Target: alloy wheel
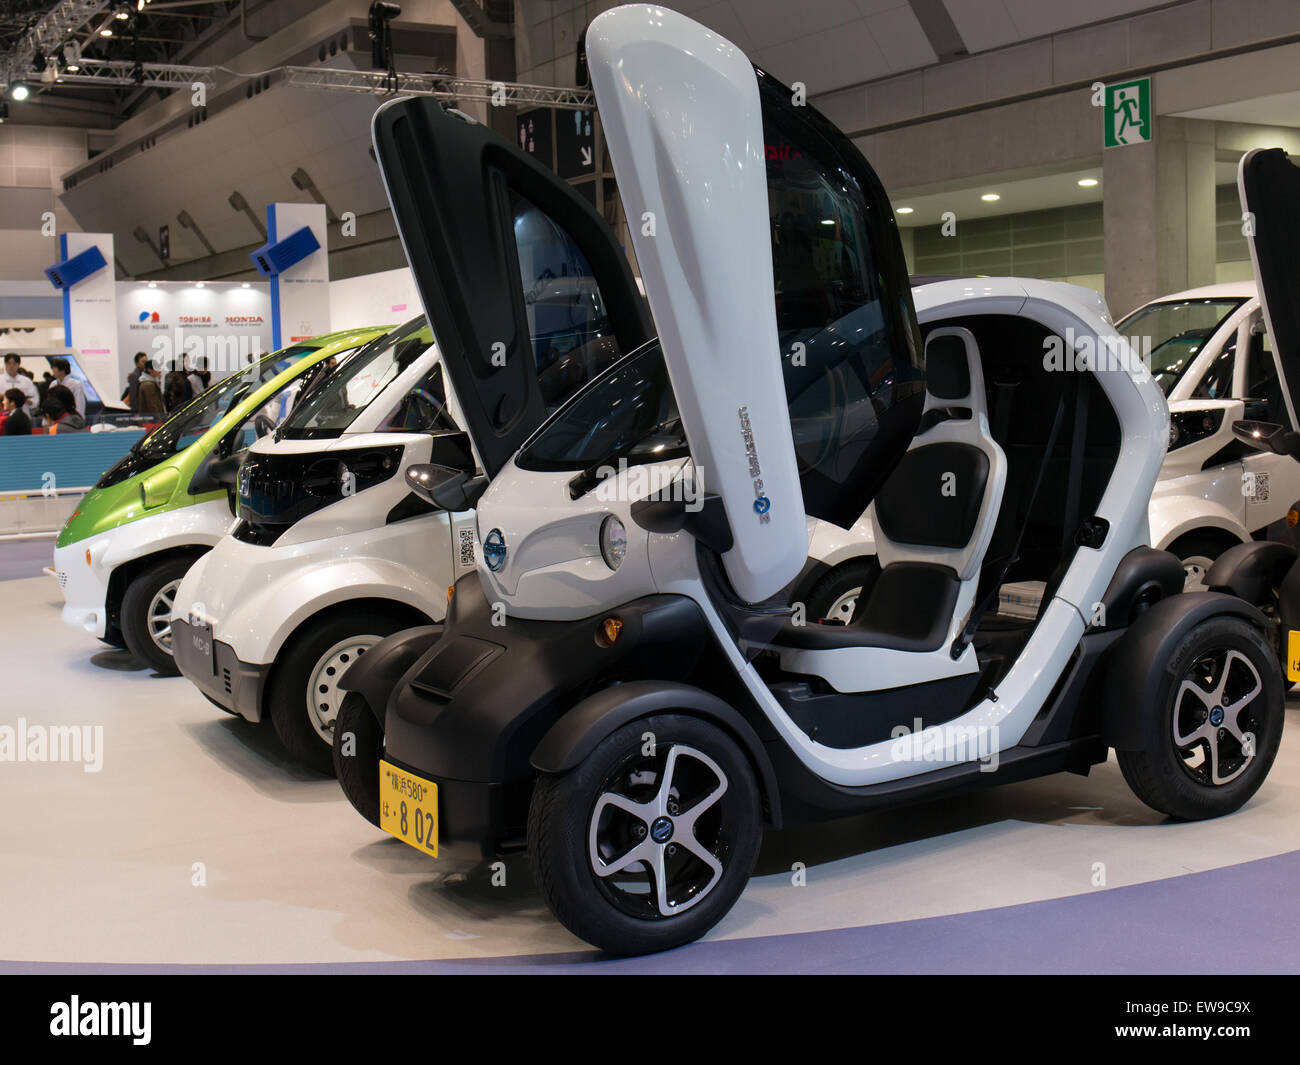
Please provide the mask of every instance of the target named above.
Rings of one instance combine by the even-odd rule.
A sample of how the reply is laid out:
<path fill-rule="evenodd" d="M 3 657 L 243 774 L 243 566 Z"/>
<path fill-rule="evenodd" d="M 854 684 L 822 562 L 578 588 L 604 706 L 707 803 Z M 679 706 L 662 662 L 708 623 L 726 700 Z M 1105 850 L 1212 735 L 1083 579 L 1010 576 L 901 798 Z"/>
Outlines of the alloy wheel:
<path fill-rule="evenodd" d="M 1256 738 L 1262 725 L 1262 708 L 1257 701 L 1263 689 L 1263 683 L 1253 663 L 1240 650 L 1221 648 L 1204 655 L 1193 663 L 1181 682 L 1173 702 L 1172 736 L 1181 766 L 1198 783 L 1210 786 L 1224 785 L 1238 777 L 1254 759 Z"/>
<path fill-rule="evenodd" d="M 175 598 L 181 582 L 178 578 L 161 586 L 150 601 L 147 612 L 147 623 L 149 635 L 153 643 L 162 651 L 168 655 L 172 654 L 172 637 L 171 616 Z"/>
<path fill-rule="evenodd" d="M 717 763 L 700 750 L 680 743 L 650 755 L 639 754 L 622 762 L 606 779 L 593 807 L 588 824 L 588 853 L 590 866 L 604 895 L 622 912 L 645 919 L 665 919 L 687 911 L 708 896 L 722 878 L 730 850 L 725 813 L 728 779 Z"/>

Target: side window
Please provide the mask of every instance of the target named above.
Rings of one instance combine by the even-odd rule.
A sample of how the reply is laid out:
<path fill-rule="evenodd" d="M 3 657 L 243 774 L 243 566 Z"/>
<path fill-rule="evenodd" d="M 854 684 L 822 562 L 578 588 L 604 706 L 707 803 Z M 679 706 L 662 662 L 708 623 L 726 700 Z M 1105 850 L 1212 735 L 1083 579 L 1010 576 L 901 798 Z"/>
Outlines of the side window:
<path fill-rule="evenodd" d="M 606 308 L 589 262 L 570 235 L 548 215 L 520 195 L 512 191 L 513 226 L 519 262 L 521 286 L 540 387 L 548 411 L 555 409 L 586 383 L 621 356 Z"/>
<path fill-rule="evenodd" d="M 1228 399 L 1232 393 L 1236 348 L 1235 334 L 1233 339 L 1226 342 L 1223 349 L 1207 369 L 1194 392 L 1195 398 Z"/>

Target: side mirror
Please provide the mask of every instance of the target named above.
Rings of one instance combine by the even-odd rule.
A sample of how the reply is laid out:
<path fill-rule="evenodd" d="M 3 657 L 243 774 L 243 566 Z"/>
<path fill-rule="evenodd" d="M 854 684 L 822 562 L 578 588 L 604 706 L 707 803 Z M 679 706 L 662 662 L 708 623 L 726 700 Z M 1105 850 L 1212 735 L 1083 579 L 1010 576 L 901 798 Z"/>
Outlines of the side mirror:
<path fill-rule="evenodd" d="M 485 476 L 430 463 L 423 463 L 409 466 L 405 475 L 407 484 L 418 496 L 435 506 L 448 511 L 461 511 L 473 508 L 489 484 Z"/>
<path fill-rule="evenodd" d="M 1232 430 L 1235 438 L 1257 450 L 1295 457 L 1300 457 L 1300 434 L 1290 430 L 1279 424 L 1262 421 L 1241 420 L 1233 423 Z"/>
<path fill-rule="evenodd" d="M 205 458 L 196 471 L 189 486 L 189 494 L 196 495 L 225 489 L 233 493 L 237 478 L 238 470 L 247 452 L 241 451 L 221 458 L 214 450 Z"/>

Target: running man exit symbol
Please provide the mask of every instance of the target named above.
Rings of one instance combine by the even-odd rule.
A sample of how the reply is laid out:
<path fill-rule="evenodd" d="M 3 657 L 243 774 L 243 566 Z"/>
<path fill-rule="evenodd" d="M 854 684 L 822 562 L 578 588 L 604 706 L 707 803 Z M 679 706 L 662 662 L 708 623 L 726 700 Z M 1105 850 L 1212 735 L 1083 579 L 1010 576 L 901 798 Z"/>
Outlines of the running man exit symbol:
<path fill-rule="evenodd" d="M 1108 148 L 1148 142 L 1152 139 L 1151 94 L 1151 85 L 1149 77 L 1107 86 L 1104 113 L 1104 147 Z"/>

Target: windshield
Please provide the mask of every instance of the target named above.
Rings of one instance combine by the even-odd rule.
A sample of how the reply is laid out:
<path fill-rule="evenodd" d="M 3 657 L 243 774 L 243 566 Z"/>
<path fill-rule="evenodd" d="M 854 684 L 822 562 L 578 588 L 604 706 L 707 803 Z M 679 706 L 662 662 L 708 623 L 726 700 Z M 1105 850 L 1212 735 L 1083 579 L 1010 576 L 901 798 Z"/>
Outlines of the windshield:
<path fill-rule="evenodd" d="M 1146 305 L 1118 323 L 1116 329 L 1148 363 L 1155 379 L 1167 396 L 1224 321 L 1245 302 L 1245 298 L 1221 298 L 1166 301 Z"/>
<path fill-rule="evenodd" d="M 322 379 L 298 404 L 281 425 L 277 438 L 297 439 L 339 437 L 387 389 L 388 385 L 416 362 L 432 344 L 424 319 L 420 316 L 360 350 L 345 363 Z M 424 423 L 439 418 L 445 398 L 442 391 L 440 367 L 435 366 L 415 387 L 409 396 L 419 394 L 418 400 L 405 404 L 399 416 L 389 418 L 376 431 L 391 431 L 430 428 Z M 411 404 L 418 403 L 418 411 Z"/>
<path fill-rule="evenodd" d="M 683 457 L 689 452 L 658 341 L 652 341 L 608 370 L 556 414 L 521 450 L 516 465 L 529 470 L 581 470 L 594 463 L 624 458 L 629 466 Z"/>
<path fill-rule="evenodd" d="M 248 396 L 315 348 L 308 346 L 295 346 L 280 351 L 251 364 L 243 371 L 230 375 L 208 389 L 137 445 L 139 453 L 155 460 L 163 458 L 187 447 Z"/>

